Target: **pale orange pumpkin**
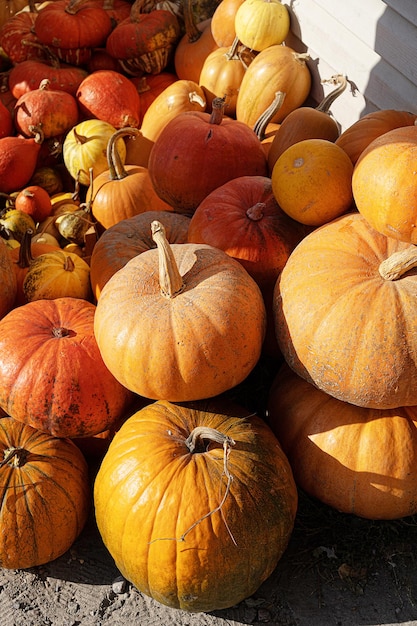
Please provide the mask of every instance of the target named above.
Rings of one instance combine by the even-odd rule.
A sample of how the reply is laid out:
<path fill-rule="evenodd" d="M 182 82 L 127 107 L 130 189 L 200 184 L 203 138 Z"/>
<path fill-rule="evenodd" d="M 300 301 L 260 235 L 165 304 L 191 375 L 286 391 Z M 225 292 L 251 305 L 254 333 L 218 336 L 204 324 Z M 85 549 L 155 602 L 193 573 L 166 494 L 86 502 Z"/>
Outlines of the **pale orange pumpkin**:
<path fill-rule="evenodd" d="M 259 288 L 239 263 L 217 248 L 201 244 L 168 244 L 162 224 L 156 220 L 152 224 L 152 234 L 158 249 L 145 251 L 132 259 L 105 284 L 97 304 L 94 326 L 95 335 L 104 361 L 109 369 L 122 385 L 144 397 L 179 402 L 215 396 L 235 386 L 249 374 L 259 359 L 266 326 L 265 306 Z"/>

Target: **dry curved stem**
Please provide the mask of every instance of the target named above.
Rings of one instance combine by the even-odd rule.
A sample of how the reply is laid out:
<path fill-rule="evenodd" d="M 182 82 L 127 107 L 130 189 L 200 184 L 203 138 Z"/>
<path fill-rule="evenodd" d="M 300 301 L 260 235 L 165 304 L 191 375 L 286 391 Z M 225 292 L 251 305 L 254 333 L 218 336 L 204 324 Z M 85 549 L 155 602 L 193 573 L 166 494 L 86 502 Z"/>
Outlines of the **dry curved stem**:
<path fill-rule="evenodd" d="M 341 74 L 337 74 L 328 79 L 322 81 L 322 84 L 333 84 L 338 86 L 326 96 L 323 99 L 316 108 L 316 110 L 321 112 L 328 113 L 331 106 L 338 96 L 345 91 L 347 84 L 347 77 Z"/>
<path fill-rule="evenodd" d="M 231 484 L 233 480 L 233 476 L 228 469 L 228 461 L 231 449 L 236 443 L 232 438 L 215 429 L 208 427 L 199 426 L 193 429 L 193 430 L 185 441 L 185 443 L 191 453 L 195 452 L 198 439 L 206 439 L 223 445 L 223 468 L 222 477 L 223 475 L 227 478 L 226 488 L 218 506 L 208 512 L 193 523 L 178 537 L 168 538 L 160 538 L 152 540 L 150 544 L 157 541 L 166 540 L 184 542 L 187 535 L 197 526 L 203 521 L 217 512 L 221 513 L 223 521 L 232 540 L 235 545 L 237 544 L 231 532 L 223 515 L 222 510 L 230 491 Z"/>
<path fill-rule="evenodd" d="M 383 279 L 392 281 L 401 278 L 405 273 L 414 268 L 417 267 L 417 247 L 413 245 L 403 250 L 396 252 L 379 264 L 379 272 Z"/>
<path fill-rule="evenodd" d="M 271 104 L 267 108 L 260 116 L 255 123 L 253 129 L 259 140 L 262 141 L 265 137 L 265 132 L 268 125 L 279 110 L 282 106 L 286 96 L 285 92 L 277 91 Z"/>
<path fill-rule="evenodd" d="M 159 221 L 155 220 L 151 223 L 151 232 L 153 240 L 157 246 L 159 257 L 159 281 L 161 293 L 164 297 L 170 298 L 174 297 L 183 291 L 185 284 L 179 272 L 177 264 L 171 247 L 167 239 L 165 228 Z"/>
<path fill-rule="evenodd" d="M 21 467 L 25 463 L 29 453 L 26 449 L 19 447 L 12 447 L 4 450 L 4 457 L 2 461 L 0 461 L 0 468 L 8 464 L 16 468 Z"/>

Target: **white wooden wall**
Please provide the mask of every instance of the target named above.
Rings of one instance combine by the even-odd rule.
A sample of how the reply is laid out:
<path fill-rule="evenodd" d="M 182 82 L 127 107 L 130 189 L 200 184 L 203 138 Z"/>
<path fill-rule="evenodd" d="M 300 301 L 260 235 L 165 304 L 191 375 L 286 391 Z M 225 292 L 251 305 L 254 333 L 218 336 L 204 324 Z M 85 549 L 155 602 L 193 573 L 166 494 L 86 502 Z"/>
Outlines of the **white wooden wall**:
<path fill-rule="evenodd" d="M 417 113 L 417 0 L 282 0 L 291 13 L 291 34 L 285 42 L 298 51 L 307 51 L 312 59 L 308 63 L 313 76 L 312 99 L 317 102 L 332 89 L 322 85 L 320 81 L 338 73 L 346 74 L 349 82 L 348 88 L 331 107 L 331 112 L 343 130 L 366 113 L 378 109 L 397 109 Z"/>

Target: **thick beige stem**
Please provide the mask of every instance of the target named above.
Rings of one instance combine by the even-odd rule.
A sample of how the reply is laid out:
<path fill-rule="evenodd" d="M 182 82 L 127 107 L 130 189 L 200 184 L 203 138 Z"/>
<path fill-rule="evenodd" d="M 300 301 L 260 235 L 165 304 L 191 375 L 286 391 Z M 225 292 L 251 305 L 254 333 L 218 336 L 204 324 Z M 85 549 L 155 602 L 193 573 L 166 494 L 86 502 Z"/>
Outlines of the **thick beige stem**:
<path fill-rule="evenodd" d="M 168 298 L 173 298 L 184 289 L 185 284 L 179 272 L 177 264 L 171 247 L 166 237 L 166 232 L 164 227 L 160 222 L 155 220 L 151 224 L 151 231 L 152 237 L 157 246 L 159 254 L 159 278 L 161 294 Z"/>
<path fill-rule="evenodd" d="M 382 262 L 379 267 L 379 274 L 386 280 L 390 280 L 392 281 L 397 279 L 413 268 L 417 267 L 417 246 L 411 245 L 410 247 L 393 254 Z"/>

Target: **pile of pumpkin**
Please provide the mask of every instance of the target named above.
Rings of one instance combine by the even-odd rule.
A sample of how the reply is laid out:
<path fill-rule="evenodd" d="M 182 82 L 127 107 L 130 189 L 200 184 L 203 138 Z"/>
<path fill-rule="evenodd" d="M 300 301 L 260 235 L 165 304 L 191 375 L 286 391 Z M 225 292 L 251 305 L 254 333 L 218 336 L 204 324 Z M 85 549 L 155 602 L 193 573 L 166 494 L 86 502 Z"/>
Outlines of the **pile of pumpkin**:
<path fill-rule="evenodd" d="M 417 114 L 386 110 L 366 115 L 341 134 L 329 108 L 348 85 L 343 75 L 330 78 L 333 89 L 316 108 L 305 105 L 312 83 L 306 57 L 285 44 L 291 24 L 288 9 L 277 0 L 222 0 L 214 4 L 197 3 L 58 0 L 20 8 L 4 19 L 0 33 L 4 87 L 0 94 L 0 397 L 1 498 L 0 567 L 28 568 L 57 558 L 70 547 L 86 523 L 91 499 L 101 537 L 123 575 L 144 593 L 169 606 L 190 611 L 208 611 L 228 607 L 250 596 L 274 570 L 290 539 L 297 510 L 297 486 L 336 509 L 371 519 L 393 519 L 417 513 L 417 338 L 416 214 Z M 232 393 L 246 382 L 265 356 L 275 364 L 265 415 L 256 415 Z M 100 460 L 92 494 L 88 460 Z"/>

